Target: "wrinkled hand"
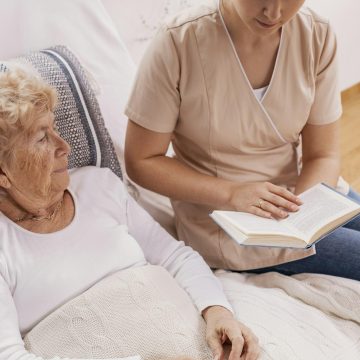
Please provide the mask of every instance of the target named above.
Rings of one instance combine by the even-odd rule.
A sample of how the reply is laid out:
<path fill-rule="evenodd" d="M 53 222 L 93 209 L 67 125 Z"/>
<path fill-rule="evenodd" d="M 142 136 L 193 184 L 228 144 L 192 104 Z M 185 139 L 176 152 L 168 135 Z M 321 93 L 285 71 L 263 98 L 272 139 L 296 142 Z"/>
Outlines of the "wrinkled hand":
<path fill-rule="evenodd" d="M 207 324 L 206 335 L 208 344 L 213 353 L 215 360 L 224 360 L 224 346 L 227 342 L 231 344 L 231 351 L 229 356 L 229 360 L 254 360 L 258 359 L 260 350 L 257 337 L 253 334 L 251 330 L 241 323 L 236 320 L 230 311 L 220 306 L 213 306 L 203 310 L 203 316 Z"/>
<path fill-rule="evenodd" d="M 272 217 L 281 219 L 287 217 L 289 212 L 293 212 L 299 210 L 299 205 L 303 204 L 299 198 L 289 191 L 284 188 L 268 182 L 257 182 L 259 183 L 232 184 L 231 187 L 230 206 L 232 210 L 251 213 L 263 217 L 268 218 Z"/>

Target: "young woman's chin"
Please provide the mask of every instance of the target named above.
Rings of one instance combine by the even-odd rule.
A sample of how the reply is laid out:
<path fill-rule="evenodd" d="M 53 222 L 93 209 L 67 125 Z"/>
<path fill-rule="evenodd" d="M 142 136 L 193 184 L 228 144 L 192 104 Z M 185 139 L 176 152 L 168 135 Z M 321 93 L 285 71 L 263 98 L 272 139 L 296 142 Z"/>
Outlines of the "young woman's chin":
<path fill-rule="evenodd" d="M 268 24 L 264 23 L 259 20 L 255 19 L 253 23 L 252 24 L 252 30 L 256 33 L 265 36 L 273 34 L 277 32 L 281 29 L 282 23 Z"/>

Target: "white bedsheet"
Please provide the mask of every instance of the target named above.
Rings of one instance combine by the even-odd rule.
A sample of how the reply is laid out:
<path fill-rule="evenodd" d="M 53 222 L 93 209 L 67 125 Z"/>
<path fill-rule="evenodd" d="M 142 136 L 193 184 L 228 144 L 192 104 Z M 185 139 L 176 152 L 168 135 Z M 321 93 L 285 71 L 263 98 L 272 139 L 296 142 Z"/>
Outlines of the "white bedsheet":
<path fill-rule="evenodd" d="M 221 281 L 229 300 L 236 312 L 237 317 L 251 328 L 259 338 L 263 352 L 261 360 L 360 360 L 360 282 L 325 275 L 303 274 L 288 277 L 274 272 L 260 275 L 233 273 L 219 270 L 215 273 Z"/>

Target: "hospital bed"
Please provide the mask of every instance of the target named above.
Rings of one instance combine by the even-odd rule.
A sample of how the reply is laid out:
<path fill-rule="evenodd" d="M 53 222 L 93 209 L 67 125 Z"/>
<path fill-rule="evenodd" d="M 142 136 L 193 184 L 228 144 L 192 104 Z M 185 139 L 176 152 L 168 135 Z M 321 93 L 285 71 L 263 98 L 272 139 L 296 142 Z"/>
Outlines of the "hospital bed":
<path fill-rule="evenodd" d="M 75 54 L 83 66 L 95 92 L 105 123 L 113 141 L 118 158 L 123 165 L 124 140 L 127 120 L 123 111 L 136 71 L 136 67 L 144 50 L 154 34 L 161 18 L 169 13 L 203 1 L 199 0 L 133 0 L 0 0 L 2 19 L 0 23 L 2 42 L 0 49 L 0 60 L 6 60 L 56 45 L 65 45 Z M 249 326 L 259 338 L 262 351 L 261 359 L 288 360 L 360 360 L 360 282 L 323 275 L 305 274 L 288 277 L 275 273 L 259 275 L 218 270 L 214 273 L 220 280 L 238 318 Z M 168 199 L 141 188 L 128 180 L 122 166 L 125 181 L 130 192 L 140 204 L 146 208 L 156 220 L 176 237 L 173 221 L 173 213 Z"/>

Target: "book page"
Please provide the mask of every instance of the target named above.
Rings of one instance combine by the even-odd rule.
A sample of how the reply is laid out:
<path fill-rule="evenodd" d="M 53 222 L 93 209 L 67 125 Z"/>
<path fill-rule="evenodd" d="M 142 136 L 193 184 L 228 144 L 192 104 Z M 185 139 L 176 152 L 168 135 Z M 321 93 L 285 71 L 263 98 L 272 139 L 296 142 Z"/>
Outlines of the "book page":
<path fill-rule="evenodd" d="M 299 196 L 304 203 L 296 213 L 289 213 L 288 218 L 284 221 L 292 227 L 306 236 L 306 240 L 309 240 L 314 233 L 328 223 L 337 218 L 356 208 L 357 204 L 323 185 L 319 184 Z"/>
<path fill-rule="evenodd" d="M 293 230 L 288 228 L 280 223 L 284 222 L 273 219 L 264 218 L 247 213 L 231 211 L 214 211 L 213 213 L 215 218 L 220 215 L 220 218 L 225 218 L 229 223 L 238 228 L 242 230 L 246 235 L 255 234 L 274 234 L 293 235 Z"/>

